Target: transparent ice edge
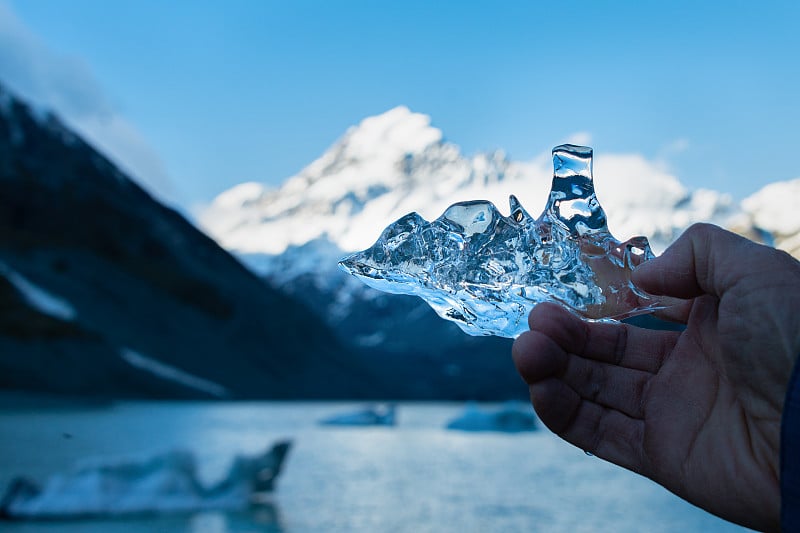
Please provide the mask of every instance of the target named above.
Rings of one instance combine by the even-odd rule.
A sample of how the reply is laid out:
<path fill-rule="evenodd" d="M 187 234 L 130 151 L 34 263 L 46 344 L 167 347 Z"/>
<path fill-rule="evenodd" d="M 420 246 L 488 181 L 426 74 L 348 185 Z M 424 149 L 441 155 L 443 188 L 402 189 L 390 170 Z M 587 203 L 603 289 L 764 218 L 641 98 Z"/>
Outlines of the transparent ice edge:
<path fill-rule="evenodd" d="M 621 243 L 608 230 L 606 216 L 596 197 L 592 175 L 592 148 L 562 144 L 553 149 L 554 176 L 547 204 L 542 214 L 535 219 L 527 213 L 515 196 L 510 197 L 510 215 L 505 217 L 490 201 L 479 200 L 455 203 L 431 223 L 415 212 L 404 216 L 388 226 L 371 248 L 346 256 L 338 266 L 373 288 L 389 293 L 415 295 L 423 298 L 442 318 L 456 322 L 469 335 L 495 335 L 514 338 L 528 329 L 527 317 L 533 307 L 540 302 L 556 302 L 586 319 L 596 321 L 620 320 L 664 308 L 656 299 L 637 288 L 631 281 L 630 274 L 636 266 L 654 257 L 647 238 L 639 235 Z"/>

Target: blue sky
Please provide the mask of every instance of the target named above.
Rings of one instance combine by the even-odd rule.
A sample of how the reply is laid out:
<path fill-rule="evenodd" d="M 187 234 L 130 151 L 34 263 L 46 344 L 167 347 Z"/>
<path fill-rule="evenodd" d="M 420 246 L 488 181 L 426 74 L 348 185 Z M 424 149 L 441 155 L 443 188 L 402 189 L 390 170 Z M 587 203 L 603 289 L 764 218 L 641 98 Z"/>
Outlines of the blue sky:
<path fill-rule="evenodd" d="M 51 106 L 95 135 L 109 139 L 108 149 L 132 160 L 141 180 L 184 209 L 206 203 L 224 189 L 247 180 L 277 185 L 317 157 L 353 123 L 401 104 L 431 116 L 434 124 L 466 153 L 502 148 L 514 159 L 532 158 L 578 132 L 588 133 L 596 153 L 637 153 L 668 166 L 687 186 L 715 188 L 741 198 L 769 182 L 800 177 L 797 128 L 800 123 L 800 2 L 590 2 L 244 1 L 69 0 L 0 0 L 0 79 L 22 94 Z"/>

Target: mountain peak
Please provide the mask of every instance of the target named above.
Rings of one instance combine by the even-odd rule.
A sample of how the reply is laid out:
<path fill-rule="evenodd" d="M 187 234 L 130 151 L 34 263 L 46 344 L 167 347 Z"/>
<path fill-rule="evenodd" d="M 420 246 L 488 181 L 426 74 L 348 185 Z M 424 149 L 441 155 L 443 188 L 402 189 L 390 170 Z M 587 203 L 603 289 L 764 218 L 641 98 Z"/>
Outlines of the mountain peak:
<path fill-rule="evenodd" d="M 318 159 L 301 171 L 300 176 L 314 182 L 318 177 L 334 173 L 340 166 L 349 165 L 388 167 L 396 165 L 409 155 L 422 153 L 429 147 L 442 144 L 442 131 L 430 125 L 430 116 L 413 112 L 404 106 L 398 106 L 381 114 L 365 118 L 358 124 L 350 127 L 340 139 Z"/>
<path fill-rule="evenodd" d="M 431 120 L 429 115 L 413 112 L 404 106 L 398 106 L 381 114 L 363 119 L 359 125 L 349 129 L 343 138 L 352 150 L 364 155 L 370 155 L 390 150 L 396 153 L 413 153 L 422 151 L 429 146 L 441 142 L 442 138 L 442 131 L 430 125 Z"/>

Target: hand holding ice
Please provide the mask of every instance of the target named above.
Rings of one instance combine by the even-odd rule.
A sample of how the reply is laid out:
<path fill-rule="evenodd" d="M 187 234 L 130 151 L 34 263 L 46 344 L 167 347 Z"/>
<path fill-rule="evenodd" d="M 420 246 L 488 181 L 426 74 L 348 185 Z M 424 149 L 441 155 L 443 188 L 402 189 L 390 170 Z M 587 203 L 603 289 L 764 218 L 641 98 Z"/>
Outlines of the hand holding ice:
<path fill-rule="evenodd" d="M 620 319 L 658 309 L 658 303 L 635 287 L 629 278 L 632 268 L 653 256 L 646 237 L 635 237 L 625 242 L 618 242 L 608 231 L 606 216 L 595 195 L 592 173 L 592 148 L 561 144 L 553 149 L 554 176 L 547 206 L 538 219 L 533 219 L 512 195 L 510 199 L 510 217 L 503 216 L 490 201 L 456 202 L 431 224 L 415 213 L 408 214 L 387 227 L 372 247 L 344 258 L 338 265 L 370 286 L 386 292 L 419 295 L 443 318 L 454 321 L 468 334 L 516 337 L 527 329 L 527 316 L 535 304 L 546 301 L 557 302 L 590 319 Z"/>

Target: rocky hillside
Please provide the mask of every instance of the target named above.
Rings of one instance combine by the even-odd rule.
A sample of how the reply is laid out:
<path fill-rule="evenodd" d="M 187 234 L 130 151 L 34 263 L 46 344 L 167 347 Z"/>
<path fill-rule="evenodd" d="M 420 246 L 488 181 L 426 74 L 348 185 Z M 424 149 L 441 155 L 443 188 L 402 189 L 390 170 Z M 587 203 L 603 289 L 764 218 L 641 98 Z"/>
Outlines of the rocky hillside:
<path fill-rule="evenodd" d="M 49 113 L 30 107 L 0 86 L 0 388 L 85 395 L 152 397 L 294 398 L 357 397 L 379 394 L 378 378 L 366 372 L 354 354 L 342 345 L 314 310 L 269 287 L 176 212 L 158 203 L 109 161 Z"/>

